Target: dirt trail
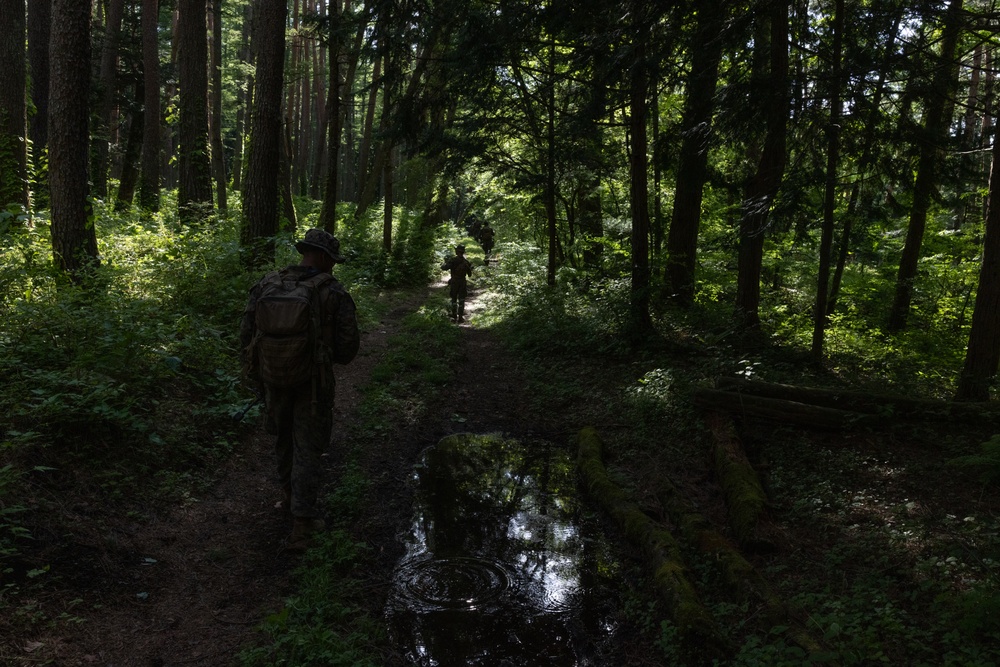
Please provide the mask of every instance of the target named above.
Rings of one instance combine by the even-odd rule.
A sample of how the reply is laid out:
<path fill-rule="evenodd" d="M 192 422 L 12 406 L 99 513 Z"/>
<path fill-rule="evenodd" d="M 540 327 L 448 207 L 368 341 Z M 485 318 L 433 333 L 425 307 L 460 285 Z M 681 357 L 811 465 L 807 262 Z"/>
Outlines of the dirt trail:
<path fill-rule="evenodd" d="M 240 649 L 259 639 L 258 624 L 293 592 L 289 576 L 298 559 L 281 551 L 290 526 L 276 505 L 277 495 L 270 438 L 258 427 L 239 445 L 210 489 L 159 515 L 150 512 L 143 521 L 112 517 L 106 526 L 82 529 L 73 550 L 76 559 L 52 566 L 57 581 L 40 605 L 50 610 L 76 599 L 69 613 L 81 621 L 56 626 L 0 650 L 0 657 L 13 656 L 15 665 L 53 664 L 68 667 L 81 665 L 161 667 L 176 666 L 216 667 L 227 664 Z M 400 548 L 397 537 L 409 512 L 410 501 L 405 482 L 420 451 L 448 433 L 466 431 L 525 434 L 528 410 L 521 402 L 516 368 L 506 360 L 489 334 L 467 322 L 461 325 L 463 333 L 455 382 L 438 393 L 422 424 L 381 441 L 364 463 L 374 483 L 358 528 L 376 554 L 371 570 L 373 601 L 384 597 Z M 364 333 L 360 356 L 337 374 L 334 445 L 330 455 L 331 468 L 336 468 L 337 450 L 360 399 L 360 391 L 404 317 L 426 300 L 431 291 L 445 289 L 442 283 L 411 293 L 376 326 Z M 469 319 L 474 321 L 476 306 L 474 294 L 468 304 Z"/>

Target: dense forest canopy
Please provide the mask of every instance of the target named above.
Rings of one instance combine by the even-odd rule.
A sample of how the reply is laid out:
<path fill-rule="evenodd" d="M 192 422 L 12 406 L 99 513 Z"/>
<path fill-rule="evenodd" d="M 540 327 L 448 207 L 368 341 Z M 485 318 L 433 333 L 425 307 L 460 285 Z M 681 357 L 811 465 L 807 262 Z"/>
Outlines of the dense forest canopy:
<path fill-rule="evenodd" d="M 627 335 L 640 340 L 651 331 L 650 312 L 727 302 L 739 331 L 765 330 L 792 311 L 812 318 L 812 354 L 821 362 L 831 321 L 892 336 L 930 325 L 947 328 L 968 342 L 967 364 L 954 382 L 958 398 L 986 400 L 999 358 L 989 202 L 993 142 L 995 7 L 986 2 L 730 2 L 478 2 L 97 0 L 89 13 L 76 2 L 4 0 L 3 71 L 0 75 L 0 198 L 5 202 L 4 235 L 32 226 L 50 224 L 54 262 L 73 277 L 100 261 L 91 214 L 97 200 L 121 210 L 157 211 L 168 191 L 179 223 L 192 224 L 234 211 L 240 218 L 243 263 L 252 268 L 273 259 L 275 234 L 295 231 L 303 199 L 323 201 L 318 224 L 331 231 L 382 211 L 384 249 L 391 252 L 394 205 L 421 212 L 424 226 L 491 219 L 505 240 L 534 244 L 547 252 L 547 279 L 625 279 L 629 282 Z"/>

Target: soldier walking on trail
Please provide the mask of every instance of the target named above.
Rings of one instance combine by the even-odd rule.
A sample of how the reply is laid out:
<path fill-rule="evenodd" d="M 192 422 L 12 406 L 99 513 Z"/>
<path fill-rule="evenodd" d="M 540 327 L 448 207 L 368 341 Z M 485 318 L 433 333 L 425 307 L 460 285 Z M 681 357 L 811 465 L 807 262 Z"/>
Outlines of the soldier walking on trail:
<path fill-rule="evenodd" d="M 287 549 L 300 552 L 307 547 L 313 534 L 325 528 L 317 501 L 321 472 L 321 456 L 331 439 L 334 384 L 333 364 L 346 364 L 353 360 L 360 348 L 355 303 L 343 286 L 331 275 L 334 265 L 345 260 L 339 253 L 339 241 L 326 231 L 311 228 L 295 246 L 302 255 L 301 263 L 265 275 L 251 290 L 239 330 L 247 376 L 263 388 L 270 433 L 274 434 L 278 474 L 282 490 L 282 505 L 294 518 Z"/>
<path fill-rule="evenodd" d="M 453 320 L 464 322 L 464 310 L 467 293 L 467 277 L 472 276 L 472 265 L 465 257 L 465 246 L 460 244 L 455 247 L 455 255 L 447 260 L 441 265 L 441 269 L 450 271 L 451 276 L 448 282 L 450 289 L 450 315 Z"/>
<path fill-rule="evenodd" d="M 486 221 L 480 231 L 479 239 L 485 255 L 484 263 L 488 263 L 488 258 L 494 245 L 495 231 Z"/>

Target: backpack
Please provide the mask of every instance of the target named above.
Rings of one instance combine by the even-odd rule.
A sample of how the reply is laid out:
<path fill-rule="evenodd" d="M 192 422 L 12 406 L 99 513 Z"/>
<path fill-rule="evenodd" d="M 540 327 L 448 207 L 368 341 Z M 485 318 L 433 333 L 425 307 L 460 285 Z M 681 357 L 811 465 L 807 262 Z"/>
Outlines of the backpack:
<path fill-rule="evenodd" d="M 329 346 L 323 341 L 320 296 L 322 287 L 334 279 L 328 274 L 322 272 L 300 281 L 286 271 L 268 273 L 262 280 L 260 293 L 255 306 L 254 319 L 256 330 L 250 348 L 252 363 L 260 380 L 268 384 L 279 387 L 296 386 L 319 376 L 322 383 L 325 366 L 330 361 Z"/>

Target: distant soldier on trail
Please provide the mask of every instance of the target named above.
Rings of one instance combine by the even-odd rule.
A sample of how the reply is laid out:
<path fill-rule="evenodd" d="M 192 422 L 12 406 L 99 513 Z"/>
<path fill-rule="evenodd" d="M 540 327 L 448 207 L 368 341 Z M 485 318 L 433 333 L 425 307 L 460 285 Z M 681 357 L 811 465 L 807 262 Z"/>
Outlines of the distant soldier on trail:
<path fill-rule="evenodd" d="M 471 276 L 473 271 L 472 265 L 465 257 L 465 246 L 460 244 L 455 247 L 455 255 L 447 260 L 441 265 L 441 269 L 450 271 L 451 276 L 448 282 L 450 289 L 450 317 L 457 322 L 464 322 L 464 310 L 467 293 L 467 277 Z"/>
<path fill-rule="evenodd" d="M 483 222 L 474 214 L 470 217 L 470 221 L 466 228 L 473 239 L 479 239 Z"/>
<path fill-rule="evenodd" d="M 479 239 L 485 255 L 484 262 L 488 264 L 488 258 L 494 246 L 495 230 L 491 227 L 487 221 L 483 225 L 480 231 Z"/>

